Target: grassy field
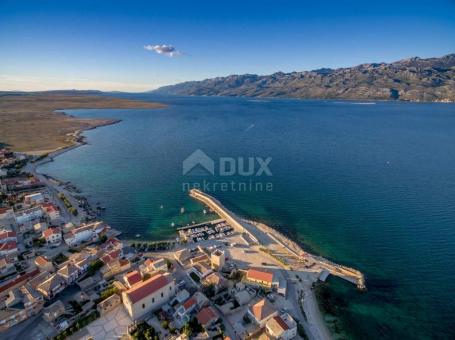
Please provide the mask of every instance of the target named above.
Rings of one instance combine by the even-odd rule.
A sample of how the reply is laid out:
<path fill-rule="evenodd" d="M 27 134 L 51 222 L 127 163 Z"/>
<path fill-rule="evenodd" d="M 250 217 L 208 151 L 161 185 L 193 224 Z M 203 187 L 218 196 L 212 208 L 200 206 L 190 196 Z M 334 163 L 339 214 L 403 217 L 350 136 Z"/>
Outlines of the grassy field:
<path fill-rule="evenodd" d="M 115 123 L 115 120 L 107 119 L 79 119 L 54 110 L 73 109 L 112 109 L 135 108 L 140 109 L 165 107 L 165 105 L 158 103 L 144 102 L 104 96 L 48 94 L 28 94 L 0 96 L 0 144 L 6 144 L 11 150 L 33 154 L 41 154 L 72 145 L 78 131 L 89 129 L 104 125 Z"/>

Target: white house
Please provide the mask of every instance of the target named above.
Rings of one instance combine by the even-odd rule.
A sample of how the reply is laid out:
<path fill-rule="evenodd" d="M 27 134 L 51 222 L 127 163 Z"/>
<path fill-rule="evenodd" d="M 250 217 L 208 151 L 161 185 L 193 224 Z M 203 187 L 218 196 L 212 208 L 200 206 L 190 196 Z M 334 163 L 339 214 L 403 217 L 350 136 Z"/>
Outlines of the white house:
<path fill-rule="evenodd" d="M 40 218 L 43 216 L 43 212 L 39 206 L 37 206 L 30 208 L 21 210 L 16 212 L 15 213 L 16 223 L 21 224 L 32 221 L 32 220 Z"/>
<path fill-rule="evenodd" d="M 41 205 L 43 212 L 47 214 L 50 220 L 53 222 L 60 220 L 61 216 L 60 211 L 58 207 L 51 203 L 46 203 Z"/>
<path fill-rule="evenodd" d="M 269 319 L 266 323 L 266 331 L 272 338 L 277 339 L 288 340 L 292 339 L 297 336 L 297 325 L 294 319 L 287 313 L 275 316 Z"/>
<path fill-rule="evenodd" d="M 171 276 L 158 274 L 140 283 L 135 284 L 132 288 L 122 293 L 122 298 L 125 309 L 133 320 L 137 320 L 146 314 L 155 310 L 163 304 L 169 301 L 175 294 L 175 283 Z"/>
<path fill-rule="evenodd" d="M 31 205 L 36 204 L 43 203 L 44 201 L 44 197 L 42 193 L 38 192 L 38 193 L 29 194 L 24 196 L 24 203 Z"/>
<path fill-rule="evenodd" d="M 56 227 L 51 227 L 42 232 L 42 236 L 46 241 L 47 244 L 53 246 L 61 244 L 62 236 L 60 228 Z"/>
<path fill-rule="evenodd" d="M 105 224 L 102 222 L 94 222 L 89 224 L 85 224 L 77 228 L 73 229 L 66 234 L 64 238 L 66 243 L 70 246 L 76 247 L 82 244 L 82 243 L 96 241 L 99 239 L 99 234 L 104 230 Z"/>

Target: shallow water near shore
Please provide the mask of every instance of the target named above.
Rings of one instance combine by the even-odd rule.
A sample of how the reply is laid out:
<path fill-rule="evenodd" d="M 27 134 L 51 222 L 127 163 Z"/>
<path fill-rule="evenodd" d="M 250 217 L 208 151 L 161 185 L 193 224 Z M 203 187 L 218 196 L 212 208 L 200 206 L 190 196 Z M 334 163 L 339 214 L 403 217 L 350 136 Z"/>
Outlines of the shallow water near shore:
<path fill-rule="evenodd" d="M 175 229 L 170 224 L 182 225 L 207 219 L 200 204 L 190 199 L 184 191 L 184 183 L 197 181 L 226 182 L 226 177 L 203 174 L 182 175 L 182 161 L 198 148 L 217 161 L 218 157 L 271 157 L 270 168 L 272 175 L 254 178 L 252 182 L 273 183 L 272 191 L 210 191 L 237 215 L 263 222 L 290 235 L 309 249 L 337 262 L 355 267 L 366 273 L 368 292 L 360 293 L 351 285 L 336 279 L 329 279 L 328 285 L 334 299 L 342 298 L 341 323 L 351 338 L 418 339 L 454 337 L 455 310 L 451 306 L 455 291 L 455 105 L 378 102 L 374 105 L 357 105 L 353 102 L 325 101 L 273 100 L 266 99 L 259 101 L 243 98 L 158 97 L 151 95 L 124 95 L 129 98 L 162 102 L 170 105 L 167 109 L 145 110 L 71 110 L 74 116 L 122 119 L 121 123 L 84 132 L 88 144 L 64 153 L 51 162 L 40 167 L 39 171 L 73 183 L 93 202 L 100 202 L 106 209 L 101 218 L 123 232 L 123 238 L 157 239 L 175 237 Z M 242 176 L 232 176 L 229 180 L 249 182 Z"/>

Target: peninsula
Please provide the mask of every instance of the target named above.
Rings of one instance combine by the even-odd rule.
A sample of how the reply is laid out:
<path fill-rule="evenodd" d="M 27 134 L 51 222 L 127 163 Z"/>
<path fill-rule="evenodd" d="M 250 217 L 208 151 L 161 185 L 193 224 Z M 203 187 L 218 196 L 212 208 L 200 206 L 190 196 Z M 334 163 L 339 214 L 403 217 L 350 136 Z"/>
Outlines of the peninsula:
<path fill-rule="evenodd" d="M 0 97 L 0 144 L 8 146 L 11 150 L 31 154 L 43 154 L 73 145 L 80 138 L 79 133 L 82 131 L 118 122 L 118 120 L 106 119 L 84 119 L 71 116 L 56 110 L 85 109 L 152 109 L 165 107 L 165 105 L 158 103 L 137 101 L 104 95 L 94 95 L 90 93 L 78 93 L 78 91 L 68 91 L 62 92 L 56 91 L 54 92 L 28 93 L 10 93 L 4 92 Z"/>

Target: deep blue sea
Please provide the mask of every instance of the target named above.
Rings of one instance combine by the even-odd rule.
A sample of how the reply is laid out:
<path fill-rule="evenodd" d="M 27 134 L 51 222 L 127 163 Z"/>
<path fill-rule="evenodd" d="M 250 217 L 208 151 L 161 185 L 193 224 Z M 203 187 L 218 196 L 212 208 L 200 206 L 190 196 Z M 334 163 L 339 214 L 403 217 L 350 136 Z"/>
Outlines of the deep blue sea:
<path fill-rule="evenodd" d="M 77 110 L 68 112 L 76 116 L 118 118 L 121 123 L 85 132 L 88 144 L 57 157 L 53 162 L 41 167 L 40 171 L 74 183 L 94 202 L 99 202 L 107 208 L 102 217 L 114 227 L 124 231 L 123 237 L 156 239 L 175 235 L 174 223 L 178 225 L 204 220 L 203 207 L 186 196 L 184 183 L 227 183 L 228 188 L 210 188 L 212 194 L 239 215 L 261 221 L 285 231 L 313 251 L 343 264 L 354 266 L 366 274 L 368 291 L 364 293 L 335 278 L 326 283 L 342 307 L 338 316 L 347 337 L 361 339 L 447 339 L 455 337 L 455 105 L 390 102 L 310 101 L 297 100 L 199 97 L 158 97 L 151 95 L 123 95 L 127 97 L 166 103 L 168 108 L 153 110 Z M 182 174 L 183 161 L 199 148 L 214 162 L 214 175 L 198 166 L 187 175 Z M 225 164 L 244 165 L 253 159 L 254 175 L 243 177 L 235 166 L 233 175 L 222 175 L 219 170 L 231 170 L 220 165 L 220 157 Z M 267 163 L 269 173 L 255 174 L 260 167 L 257 158 Z M 247 190 L 238 190 L 243 181 Z"/>

